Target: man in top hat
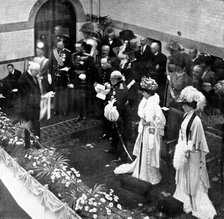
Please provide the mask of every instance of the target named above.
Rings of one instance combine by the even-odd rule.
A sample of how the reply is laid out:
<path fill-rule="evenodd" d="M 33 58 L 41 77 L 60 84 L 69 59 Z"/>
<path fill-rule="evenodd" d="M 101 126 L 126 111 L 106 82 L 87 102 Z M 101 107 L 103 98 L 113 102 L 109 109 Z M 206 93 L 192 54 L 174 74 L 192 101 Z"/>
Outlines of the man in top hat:
<path fill-rule="evenodd" d="M 57 40 L 57 48 L 53 49 L 50 56 L 49 63 L 48 68 L 49 66 L 49 72 L 52 78 L 52 82 L 53 88 L 56 93 L 55 100 L 56 98 L 55 109 L 55 114 L 63 112 L 62 113 L 67 116 L 67 98 L 66 89 L 70 79 L 69 78 L 69 73 L 71 66 L 71 52 L 67 49 L 65 47 L 64 42 L 65 41 L 61 38 Z"/>

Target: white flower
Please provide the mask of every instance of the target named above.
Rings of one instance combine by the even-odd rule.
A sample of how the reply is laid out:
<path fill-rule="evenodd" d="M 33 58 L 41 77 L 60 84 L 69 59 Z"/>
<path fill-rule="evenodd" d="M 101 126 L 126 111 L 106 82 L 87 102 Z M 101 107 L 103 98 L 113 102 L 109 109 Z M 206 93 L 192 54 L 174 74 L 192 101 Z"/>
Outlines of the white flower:
<path fill-rule="evenodd" d="M 106 207 L 107 215 L 111 215 L 111 210 L 107 208 Z"/>
<path fill-rule="evenodd" d="M 120 211 L 122 208 L 120 204 L 117 204 L 117 207 Z"/>
<path fill-rule="evenodd" d="M 57 196 L 62 197 L 60 193 L 57 194 L 59 195 Z"/>
<path fill-rule="evenodd" d="M 96 219 L 98 217 L 97 214 L 93 214 L 93 219 Z"/>
<path fill-rule="evenodd" d="M 70 182 L 66 182 L 65 186 L 68 187 L 70 186 Z"/>
<path fill-rule="evenodd" d="M 94 201 L 93 206 L 97 206 L 97 202 L 95 202 Z"/>
<path fill-rule="evenodd" d="M 143 219 L 150 219 L 150 217 L 148 216 L 144 216 Z"/>
<path fill-rule="evenodd" d="M 113 207 L 113 203 L 111 201 L 109 204 L 109 207 L 113 208 L 111 207 Z"/>
<path fill-rule="evenodd" d="M 107 201 L 103 198 L 100 198 L 100 200 L 103 204 L 104 203 Z"/>
<path fill-rule="evenodd" d="M 35 163 L 34 161 L 33 166 L 36 167 L 36 162 Z"/>
<path fill-rule="evenodd" d="M 111 198 L 110 195 L 107 194 L 105 195 L 106 199 L 110 200 L 109 199 Z"/>
<path fill-rule="evenodd" d="M 85 201 L 87 199 L 87 195 L 86 194 L 82 194 L 82 197 Z"/>
<path fill-rule="evenodd" d="M 89 206 L 85 206 L 84 210 L 87 211 L 89 211 Z"/>
<path fill-rule="evenodd" d="M 114 196 L 114 201 L 117 202 L 118 202 L 119 198 L 118 196 Z"/>
<path fill-rule="evenodd" d="M 85 204 L 85 200 L 83 199 L 81 199 L 80 202 L 83 206 Z"/>
<path fill-rule="evenodd" d="M 115 191 L 112 189 L 110 189 L 110 193 L 113 193 Z"/>
<path fill-rule="evenodd" d="M 94 213 L 98 212 L 97 211 L 97 208 L 93 208 L 92 211 Z"/>

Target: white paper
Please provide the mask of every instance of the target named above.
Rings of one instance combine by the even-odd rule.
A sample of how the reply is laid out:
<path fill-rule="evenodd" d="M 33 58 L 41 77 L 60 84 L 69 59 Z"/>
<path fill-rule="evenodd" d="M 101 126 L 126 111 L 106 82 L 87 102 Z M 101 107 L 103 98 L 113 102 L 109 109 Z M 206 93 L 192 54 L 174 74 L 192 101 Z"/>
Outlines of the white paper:
<path fill-rule="evenodd" d="M 60 69 L 62 71 L 69 71 L 70 68 L 69 67 L 65 67 Z"/>
<path fill-rule="evenodd" d="M 106 99 L 106 95 L 104 93 L 100 92 L 98 93 L 97 93 L 96 97 L 100 99 L 105 100 Z"/>

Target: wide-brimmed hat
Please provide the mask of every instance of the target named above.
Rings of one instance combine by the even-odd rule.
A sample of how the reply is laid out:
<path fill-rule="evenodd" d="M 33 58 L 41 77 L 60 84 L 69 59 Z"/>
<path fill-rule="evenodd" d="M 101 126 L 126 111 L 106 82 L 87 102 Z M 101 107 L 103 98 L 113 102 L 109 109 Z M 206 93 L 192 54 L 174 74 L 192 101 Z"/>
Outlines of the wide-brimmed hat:
<path fill-rule="evenodd" d="M 158 87 L 158 85 L 156 81 L 150 77 L 144 77 L 146 76 L 142 77 L 141 81 L 139 85 L 139 90 L 148 91 L 156 91 Z"/>
<path fill-rule="evenodd" d="M 128 30 L 122 30 L 119 34 L 119 38 L 125 41 L 126 40 L 130 41 L 131 40 L 136 38 L 136 37 L 133 32 L 134 31 Z"/>
<path fill-rule="evenodd" d="M 182 90 L 180 95 L 177 101 L 178 102 L 183 103 L 181 104 L 186 104 L 193 107 L 198 109 L 203 110 L 206 105 L 206 99 L 204 95 L 194 87 L 192 86 L 187 86 Z"/>
<path fill-rule="evenodd" d="M 90 33 L 94 33 L 95 32 L 94 29 L 94 25 L 92 23 L 88 22 L 89 23 L 84 23 L 79 31 L 84 32 Z"/>

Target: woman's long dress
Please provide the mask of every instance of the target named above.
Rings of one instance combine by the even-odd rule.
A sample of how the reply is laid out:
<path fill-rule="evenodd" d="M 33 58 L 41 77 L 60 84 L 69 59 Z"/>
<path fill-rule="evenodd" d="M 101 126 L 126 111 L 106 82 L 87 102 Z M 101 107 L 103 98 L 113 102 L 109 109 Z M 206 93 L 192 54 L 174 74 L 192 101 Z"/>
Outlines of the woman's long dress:
<path fill-rule="evenodd" d="M 205 156 L 209 151 L 206 140 L 202 124 L 200 119 L 197 115 L 194 119 L 190 129 L 190 138 L 191 140 L 187 142 L 186 130 L 190 119 L 194 112 L 192 109 L 186 116 L 181 125 L 179 134 L 179 138 L 174 157 L 174 160 L 178 155 L 176 154 L 179 149 L 183 149 L 186 145 L 191 151 L 188 157 L 184 163 L 176 171 L 176 189 L 173 197 L 180 201 L 184 203 L 184 211 L 187 213 L 191 212 L 196 217 L 202 219 L 212 219 L 216 213 L 216 212 L 211 201 L 210 201 L 207 193 L 210 186 L 208 175 L 206 167 L 206 160 Z"/>
<path fill-rule="evenodd" d="M 161 178 L 160 171 L 159 172 L 160 164 L 160 153 L 161 137 L 164 133 L 164 128 L 166 121 L 162 111 L 159 105 L 159 97 L 157 93 L 147 99 L 143 98 L 140 103 L 138 110 L 138 114 L 141 119 L 139 124 L 138 133 L 134 148 L 133 153 L 136 157 L 136 164 L 132 176 L 151 183 L 156 184 L 160 182 Z M 149 133 L 149 128 L 151 127 L 155 128 L 155 134 Z M 149 126 L 143 126 L 142 121 L 144 120 L 151 125 Z"/>

